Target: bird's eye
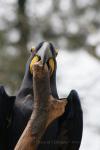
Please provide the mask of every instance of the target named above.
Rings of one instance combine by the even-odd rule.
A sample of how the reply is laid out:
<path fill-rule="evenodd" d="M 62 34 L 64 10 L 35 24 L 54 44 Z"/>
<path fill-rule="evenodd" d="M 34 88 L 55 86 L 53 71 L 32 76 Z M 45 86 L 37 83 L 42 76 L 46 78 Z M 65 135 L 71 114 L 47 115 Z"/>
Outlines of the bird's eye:
<path fill-rule="evenodd" d="M 40 60 L 40 57 L 37 55 L 35 55 L 32 60 L 30 64 L 30 71 L 32 75 L 33 73 L 33 69 L 32 68 L 33 64 L 34 64 Z"/>
<path fill-rule="evenodd" d="M 50 58 L 48 61 L 48 62 L 50 69 L 50 75 L 52 75 L 54 71 L 55 67 L 55 63 L 53 59 L 54 58 Z"/>
<path fill-rule="evenodd" d="M 32 53 L 35 49 L 33 46 L 31 49 L 31 51 Z"/>

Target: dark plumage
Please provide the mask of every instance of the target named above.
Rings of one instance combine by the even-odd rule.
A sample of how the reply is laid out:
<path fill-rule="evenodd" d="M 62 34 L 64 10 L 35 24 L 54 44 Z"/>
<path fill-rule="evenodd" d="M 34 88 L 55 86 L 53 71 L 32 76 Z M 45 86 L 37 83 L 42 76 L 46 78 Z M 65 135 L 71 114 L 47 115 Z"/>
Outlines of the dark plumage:
<path fill-rule="evenodd" d="M 61 141 L 62 141 L 63 145 L 59 145 L 60 149 L 63 150 L 78 150 L 80 146 L 82 136 L 83 126 L 83 115 L 81 106 L 79 97 L 76 91 L 74 90 L 72 90 L 67 98 L 68 102 L 68 106 L 67 104 L 65 112 L 59 119 L 59 123 L 58 140 Z"/>
<path fill-rule="evenodd" d="M 8 148 L 3 148 L 3 150 L 5 149 L 9 150 L 13 150 L 26 125 L 29 119 L 32 112 L 34 99 L 33 86 L 32 76 L 29 69 L 30 64 L 32 59 L 35 55 L 35 54 L 39 54 L 41 58 L 46 63 L 48 64 L 49 55 L 50 57 L 52 56 L 54 60 L 55 64 L 55 68 L 53 73 L 51 77 L 50 78 L 50 83 L 52 95 L 56 98 L 58 98 L 58 95 L 56 87 L 56 62 L 55 58 L 56 56 L 55 49 L 51 43 L 42 42 L 35 48 L 34 52 L 32 52 L 27 62 L 26 67 L 24 78 L 22 82 L 22 83 L 15 100 L 15 97 L 11 97 L 5 96 L 6 94 L 1 94 L 0 95 L 0 123 L 1 121 L 0 130 L 0 134 L 5 135 L 7 133 L 2 129 L 4 128 L 2 124 L 6 123 L 6 118 L 1 111 L 3 107 L 6 111 L 6 114 L 9 114 L 10 111 L 11 123 L 9 129 L 9 135 L 7 136 L 7 140 L 5 144 Z M 59 118 L 57 119 L 50 125 L 42 138 L 42 142 L 38 148 L 38 150 L 46 150 L 44 149 L 53 150 L 78 150 L 80 145 L 82 134 L 83 123 L 82 118 L 82 111 L 80 103 L 80 100 L 76 92 L 77 91 L 71 91 L 67 99 L 68 99 L 68 105 L 66 106 L 66 110 L 64 114 Z M 43 47 L 45 43 L 47 44 L 47 49 L 44 54 L 44 57 L 41 53 L 42 51 L 42 47 Z M 6 110 L 6 106 L 11 106 L 10 110 Z M 10 104 L 6 102 L 7 100 L 12 99 L 12 101 L 10 101 Z M 3 101 L 6 103 L 1 103 Z M 13 104 L 14 100 L 16 102 Z M 1 136 L 1 141 L 3 141 Z M 66 143 L 61 143 L 64 141 Z M 1 93 L 3 93 L 1 91 L 3 90 L 0 90 Z M 48 56 L 48 52 L 49 50 L 49 54 Z M 1 146 L 3 142 L 1 142 Z"/>
<path fill-rule="evenodd" d="M 0 86 L 0 150 L 4 149 L 3 150 L 7 149 L 8 137 L 9 132 L 12 119 L 12 112 L 15 99 L 15 97 L 13 96 L 8 96 L 6 92 L 5 91 L 3 86 Z"/>

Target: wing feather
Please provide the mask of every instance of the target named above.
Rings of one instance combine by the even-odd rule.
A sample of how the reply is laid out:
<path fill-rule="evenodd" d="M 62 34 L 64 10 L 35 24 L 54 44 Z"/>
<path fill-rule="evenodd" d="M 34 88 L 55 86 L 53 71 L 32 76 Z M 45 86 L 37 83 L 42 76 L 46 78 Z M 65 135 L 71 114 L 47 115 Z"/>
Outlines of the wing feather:
<path fill-rule="evenodd" d="M 77 150 L 79 149 L 82 137 L 83 125 L 83 114 L 81 105 L 80 100 L 80 99 L 77 92 L 74 90 L 72 90 L 67 98 L 68 102 L 68 106 L 67 104 L 64 115 L 59 118 L 59 125 L 58 140 L 63 143 L 61 144 L 59 144 L 60 150 Z"/>

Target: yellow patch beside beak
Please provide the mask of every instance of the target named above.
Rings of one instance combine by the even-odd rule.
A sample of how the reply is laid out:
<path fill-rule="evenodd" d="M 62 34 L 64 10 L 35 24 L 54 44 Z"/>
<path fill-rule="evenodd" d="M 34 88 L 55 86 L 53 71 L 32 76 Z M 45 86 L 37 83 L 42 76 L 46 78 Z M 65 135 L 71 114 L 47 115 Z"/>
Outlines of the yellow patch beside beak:
<path fill-rule="evenodd" d="M 34 56 L 30 64 L 30 71 L 32 75 L 33 73 L 33 69 L 32 68 L 33 64 L 34 64 L 39 61 L 39 57 L 37 56 L 38 55 Z"/>
<path fill-rule="evenodd" d="M 48 63 L 50 70 L 50 77 L 53 73 L 55 68 L 55 63 L 53 59 L 54 58 L 50 58 L 48 61 Z M 30 64 L 30 70 L 31 74 L 33 74 L 33 70 L 32 67 L 34 64 L 40 60 L 39 56 L 35 55 L 37 56 L 34 56 Z"/>
<path fill-rule="evenodd" d="M 50 58 L 48 62 L 49 62 L 50 70 L 50 75 L 52 75 L 54 71 L 55 67 L 55 64 L 53 58 Z"/>

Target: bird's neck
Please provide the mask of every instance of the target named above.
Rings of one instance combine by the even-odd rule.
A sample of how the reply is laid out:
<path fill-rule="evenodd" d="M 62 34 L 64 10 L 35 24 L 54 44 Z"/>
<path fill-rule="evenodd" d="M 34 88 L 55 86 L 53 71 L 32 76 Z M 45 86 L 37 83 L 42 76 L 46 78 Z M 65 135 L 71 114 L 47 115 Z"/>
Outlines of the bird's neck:
<path fill-rule="evenodd" d="M 25 97 L 29 94 L 33 95 L 33 83 L 32 76 L 29 72 L 29 70 L 26 70 L 24 77 L 19 90 L 18 91 L 17 96 L 16 94 L 16 99 L 21 99 Z"/>
<path fill-rule="evenodd" d="M 33 95 L 34 95 L 33 90 L 34 86 L 33 88 L 33 80 L 32 76 L 29 72 L 29 70 L 26 70 L 22 83 L 18 92 L 16 96 L 16 99 L 20 100 L 21 99 L 25 98 L 26 96 L 30 94 Z M 53 75 L 54 76 L 51 76 L 50 80 L 51 94 L 56 98 L 58 98 L 58 96 L 56 84 L 56 70 Z"/>

